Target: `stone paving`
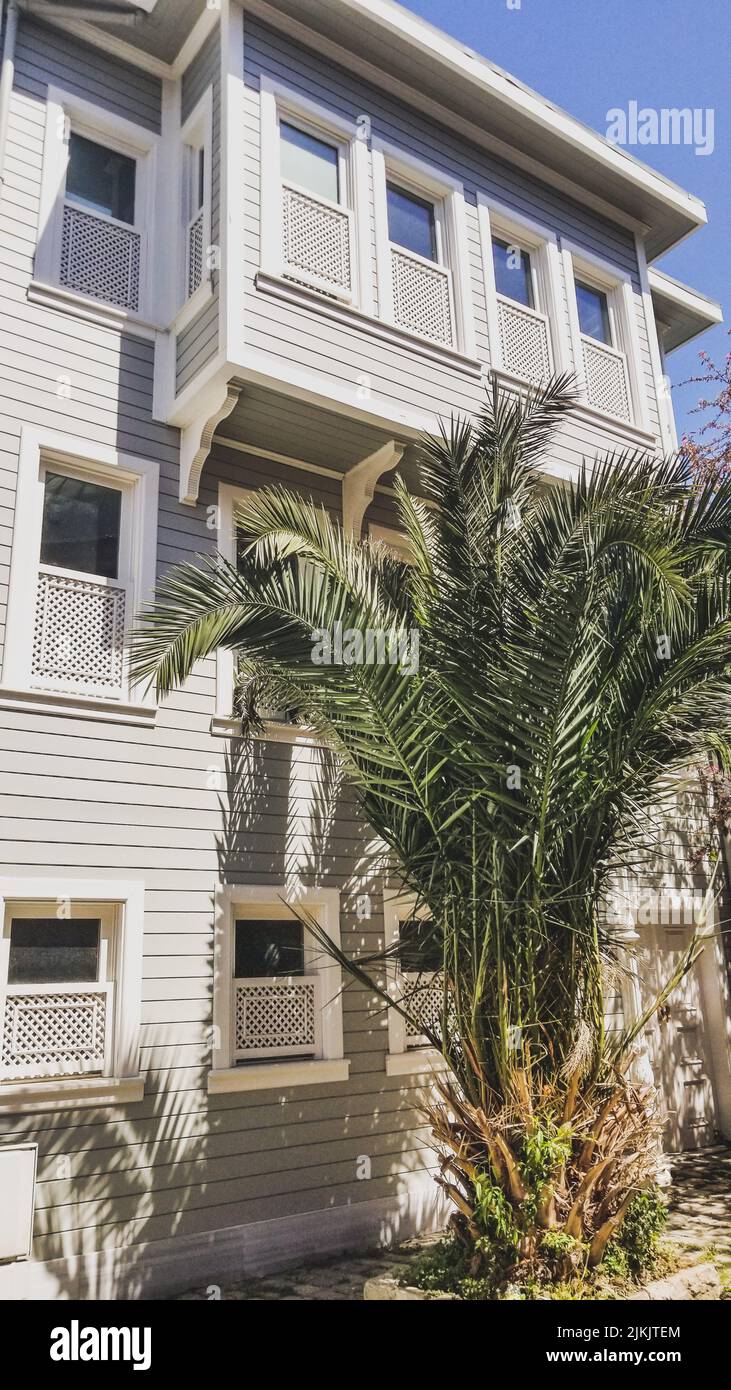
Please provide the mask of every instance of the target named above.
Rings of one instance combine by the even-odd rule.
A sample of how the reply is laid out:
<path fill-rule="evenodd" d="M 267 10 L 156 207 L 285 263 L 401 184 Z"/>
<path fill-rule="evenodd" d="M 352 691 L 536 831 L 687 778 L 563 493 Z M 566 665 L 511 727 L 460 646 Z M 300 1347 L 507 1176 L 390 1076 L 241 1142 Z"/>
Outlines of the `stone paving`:
<path fill-rule="evenodd" d="M 726 1270 L 731 1281 L 731 1147 L 699 1153 L 679 1155 L 670 1160 L 673 1175 L 667 1236 L 688 1250 L 698 1253 L 711 1251 L 721 1271 Z M 305 1265 L 261 1278 L 249 1278 L 220 1286 L 220 1299 L 247 1301 L 362 1301 L 365 1280 L 405 1262 L 425 1241 L 408 1242 L 397 1250 L 347 1255 L 319 1262 L 310 1261 Z M 196 1289 L 179 1296 L 186 1300 L 207 1300 L 214 1296 L 210 1285 L 205 1289 Z"/>

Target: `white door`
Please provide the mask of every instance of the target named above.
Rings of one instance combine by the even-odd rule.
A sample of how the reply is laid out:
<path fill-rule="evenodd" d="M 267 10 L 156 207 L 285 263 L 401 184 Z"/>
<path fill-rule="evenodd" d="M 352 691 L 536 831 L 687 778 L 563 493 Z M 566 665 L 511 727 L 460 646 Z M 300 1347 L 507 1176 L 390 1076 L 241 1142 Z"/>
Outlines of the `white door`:
<path fill-rule="evenodd" d="M 700 970 L 697 962 L 646 1029 L 646 1041 L 665 1117 L 664 1148 L 669 1151 L 700 1149 L 713 1144 L 716 1138 L 716 1119 L 712 1080 L 712 1068 Z M 691 939 L 691 927 L 680 925 L 657 923 L 638 928 L 642 939 L 638 946 L 643 999 L 645 1003 L 657 995 L 674 970 Z"/>

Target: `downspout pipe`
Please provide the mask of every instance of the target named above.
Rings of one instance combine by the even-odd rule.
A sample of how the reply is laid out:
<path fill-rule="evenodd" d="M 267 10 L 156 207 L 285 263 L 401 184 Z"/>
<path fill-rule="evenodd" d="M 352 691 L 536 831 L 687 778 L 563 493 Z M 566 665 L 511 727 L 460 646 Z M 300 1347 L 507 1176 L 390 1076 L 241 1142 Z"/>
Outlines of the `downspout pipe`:
<path fill-rule="evenodd" d="M 15 68 L 15 52 L 18 22 L 18 0 L 7 0 L 7 8 L 5 16 L 5 28 L 2 57 L 2 66 L 0 70 L 0 196 L 4 185 L 4 169 L 11 100 Z M 2 26 L 2 14 L 3 0 L 0 0 L 0 29 Z"/>

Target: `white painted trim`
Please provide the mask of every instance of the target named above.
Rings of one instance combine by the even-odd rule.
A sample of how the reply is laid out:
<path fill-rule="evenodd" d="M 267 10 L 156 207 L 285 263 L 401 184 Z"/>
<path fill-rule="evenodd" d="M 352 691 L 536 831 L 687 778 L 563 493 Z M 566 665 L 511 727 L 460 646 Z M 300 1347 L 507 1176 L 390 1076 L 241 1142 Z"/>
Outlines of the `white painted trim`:
<path fill-rule="evenodd" d="M 193 60 L 201 50 L 212 32 L 218 24 L 222 6 L 215 3 L 206 5 L 169 67 L 169 76 L 180 79 Z M 222 4 L 227 4 L 229 0 L 222 0 Z"/>
<path fill-rule="evenodd" d="M 200 479 L 205 462 L 210 452 L 216 428 L 233 410 L 240 396 L 241 387 L 224 379 L 215 379 L 200 394 L 197 402 L 198 414 L 182 430 L 180 444 L 179 473 L 179 501 L 187 505 L 197 505 Z"/>
<path fill-rule="evenodd" d="M 208 1094 L 227 1094 L 266 1090 L 280 1091 L 284 1087 L 330 1084 L 345 1082 L 349 1079 L 350 1060 L 308 1060 L 284 1061 L 277 1063 L 260 1064 L 209 1071 L 208 1076 Z"/>
<path fill-rule="evenodd" d="M 708 327 L 721 323 L 724 317 L 721 304 L 651 265 L 648 269 L 648 281 L 651 291 L 656 291 L 664 297 L 672 300 L 681 308 L 708 319 Z"/>
<path fill-rule="evenodd" d="M 294 879 L 284 885 L 218 885 L 215 895 L 213 1021 L 214 1028 L 213 1072 L 232 1072 L 233 1041 L 231 1035 L 233 916 L 236 909 L 286 906 L 299 907 L 316 917 L 335 944 L 340 943 L 340 895 L 337 889 L 307 887 Z M 309 948 L 314 956 L 309 968 L 319 973 L 322 1002 L 321 1035 L 321 1057 L 312 1060 L 343 1063 L 342 981 L 340 967 L 312 943 Z M 235 1070 L 258 1070 L 259 1064 L 249 1064 Z M 282 1067 L 292 1067 L 294 1063 L 282 1062 Z M 272 1063 L 271 1068 L 277 1071 L 280 1064 Z"/>
<path fill-rule="evenodd" d="M 371 143 L 371 153 L 379 310 L 379 317 L 395 329 L 392 286 L 391 247 L 388 224 L 387 181 L 392 177 L 405 182 L 434 201 L 436 217 L 440 232 L 441 265 L 450 272 L 456 338 L 455 349 L 466 358 L 474 359 L 476 351 L 464 192 L 463 183 L 439 167 L 431 165 L 388 141 L 373 136 Z M 417 343 L 430 342 L 417 334 L 409 334 Z M 443 349 L 436 343 L 437 352 Z"/>
<path fill-rule="evenodd" d="M 200 310 L 206 298 L 212 298 L 211 272 L 207 264 L 212 240 L 212 180 L 213 118 L 212 89 L 209 85 L 181 127 L 178 140 L 178 175 L 180 215 L 176 221 L 177 271 L 178 278 L 175 328 L 178 333 Z M 203 244 L 201 283 L 192 296 L 187 295 L 189 238 L 188 234 L 192 218 L 190 212 L 190 188 L 191 172 L 189 156 L 190 149 L 202 149 L 204 153 Z M 191 308 L 193 300 L 197 300 L 195 309 Z"/>
<path fill-rule="evenodd" d="M 613 345 L 615 350 L 624 351 L 633 413 L 631 424 L 651 435 L 648 407 L 639 342 L 635 296 L 631 278 L 623 269 L 562 238 L 562 254 L 574 365 L 585 407 L 589 408 L 584 377 L 582 340 L 576 300 L 576 276 L 586 279 L 607 294 L 617 340 Z"/>
<path fill-rule="evenodd" d="M 64 287 L 47 283 L 34 278 L 28 285 L 27 296 L 29 302 L 111 329 L 148 340 L 155 341 L 162 335 L 158 324 L 145 320 L 134 314 Z"/>
<path fill-rule="evenodd" d="M 382 476 L 397 467 L 403 456 L 405 446 L 394 440 L 390 440 L 371 454 L 362 459 L 343 475 L 342 488 L 342 524 L 345 535 L 360 539 L 363 521 L 369 504 L 373 501 L 376 485 Z"/>
<path fill-rule="evenodd" d="M 144 1076 L 122 1078 L 114 1076 L 92 1077 L 33 1084 L 23 1083 L 0 1083 L 0 1112 L 9 1112 L 13 1114 L 36 1114 L 50 1112 L 63 1112 L 67 1114 L 72 1109 L 122 1106 L 137 1103 L 144 1099 L 145 1087 Z"/>
<path fill-rule="evenodd" d="M 341 153 L 341 169 L 345 176 L 346 189 L 341 192 L 340 208 L 349 213 L 351 233 L 351 255 L 354 271 L 350 295 L 342 295 L 343 302 L 352 303 L 368 314 L 373 308 L 370 244 L 370 202 L 368 152 L 357 124 L 278 81 L 262 76 L 260 80 L 260 166 L 261 174 L 260 269 L 272 276 L 282 278 L 284 272 L 282 234 L 279 120 L 282 114 L 292 120 L 308 123 L 338 146 Z M 331 293 L 336 293 L 331 286 L 324 287 Z"/>
<path fill-rule="evenodd" d="M 485 286 L 491 365 L 495 370 L 504 371 L 492 248 L 493 237 L 513 241 L 530 254 L 536 274 L 538 297 L 537 310 L 547 318 L 553 370 L 559 372 L 571 370 L 572 357 L 564 304 L 560 255 L 557 236 L 554 231 L 479 190 L 476 194 L 481 254 Z"/>
<path fill-rule="evenodd" d="M 156 217 L 157 191 L 157 156 L 160 144 L 160 136 L 118 115 L 114 115 L 62 87 L 49 85 L 47 95 L 39 215 L 40 236 L 35 256 L 34 279 L 62 290 L 60 283 L 61 237 L 68 155 L 68 128 L 134 158 L 136 163 L 134 231 L 140 236 L 140 303 L 134 317 L 148 323 L 152 318 L 152 295 L 154 250 L 158 244 Z M 82 295 L 82 302 L 101 305 L 102 311 L 115 313 L 114 306 Z"/>
<path fill-rule="evenodd" d="M 397 1076 L 435 1074 L 446 1072 L 448 1068 L 444 1058 L 436 1049 L 429 1047 L 413 1048 L 407 1052 L 397 1053 L 389 1052 L 386 1056 L 386 1076 Z"/>
<path fill-rule="evenodd" d="M 652 367 L 656 401 L 660 424 L 660 433 L 663 450 L 667 453 L 673 453 L 678 444 L 669 378 L 665 375 L 662 364 L 661 353 L 644 244 L 641 238 L 636 234 L 635 244 L 641 291 L 641 298 Z"/>
<path fill-rule="evenodd" d="M 98 1079 L 105 1082 L 106 1090 L 125 1081 L 132 1081 L 138 1089 L 140 1069 L 142 953 L 143 949 L 145 884 L 143 880 L 125 879 L 65 878 L 48 872 L 41 876 L 0 877 L 0 921 L 4 921 L 7 904 L 11 902 L 46 901 L 56 906 L 59 900 L 113 904 L 120 908 L 116 954 L 115 1012 L 110 1077 Z M 24 1099 L 32 1106 L 32 1097 L 23 1095 L 27 1091 L 36 1091 L 36 1084 L 0 1082 L 0 1096 L 13 1094 L 21 1104 Z M 65 1108 L 71 1099 L 63 1089 L 68 1083 L 64 1080 L 44 1083 L 41 1094 L 49 1100 L 58 1099 Z M 5 976 L 0 981 L 0 1013 L 2 1009 Z M 79 1080 L 74 1078 L 70 1095 L 79 1088 Z M 44 1108 L 40 1101 L 37 1108 Z"/>
<path fill-rule="evenodd" d="M 158 707 L 150 704 L 114 702 L 90 697 L 81 701 L 80 697 L 52 692 L 30 692 L 26 690 L 16 690 L 0 683 L 0 709 L 11 710 L 20 710 L 63 717 L 94 719 L 107 723 L 125 724 L 138 727 L 151 727 L 155 722 Z"/>
<path fill-rule="evenodd" d="M 251 490 L 231 484 L 219 483 L 218 494 L 218 514 L 217 545 L 218 553 L 231 564 L 236 564 L 236 541 L 234 525 L 235 510 L 251 495 Z M 234 687 L 234 654 L 230 649 L 218 648 L 216 652 L 216 708 L 214 719 L 217 723 L 237 723 L 232 718 Z"/>
<path fill-rule="evenodd" d="M 43 501 L 42 465 L 46 456 L 60 459 L 62 466 L 123 484 L 129 500 L 127 523 L 128 537 L 129 575 L 134 597 L 127 616 L 128 628 L 137 609 L 152 598 L 155 590 L 159 480 L 159 462 L 119 451 L 60 431 L 24 424 L 21 431 L 16 499 L 8 595 L 7 630 L 2 672 L 2 688 L 28 691 L 37 701 L 47 701 L 46 691 L 32 689 L 29 680 L 35 598 L 38 571 Z M 155 710 L 154 693 L 143 694 L 137 703 Z M 75 703 L 75 711 L 82 714 L 86 704 L 80 695 Z M 127 702 L 121 702 L 120 708 L 128 709 Z"/>
<path fill-rule="evenodd" d="M 219 239 L 221 250 L 221 264 L 219 280 L 220 316 L 220 343 L 225 354 L 233 360 L 245 349 L 245 319 L 246 273 L 244 249 L 246 238 L 246 201 L 243 195 L 246 159 L 247 96 L 244 76 L 245 22 L 242 7 L 227 0 L 221 19 L 221 106 Z"/>

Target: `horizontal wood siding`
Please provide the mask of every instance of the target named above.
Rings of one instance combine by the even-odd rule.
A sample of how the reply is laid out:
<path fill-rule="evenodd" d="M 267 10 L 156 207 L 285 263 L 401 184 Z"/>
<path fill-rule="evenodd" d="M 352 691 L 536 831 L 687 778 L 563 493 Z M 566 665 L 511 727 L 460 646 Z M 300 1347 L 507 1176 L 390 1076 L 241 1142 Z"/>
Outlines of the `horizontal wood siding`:
<path fill-rule="evenodd" d="M 329 381 L 352 391 L 354 404 L 365 375 L 374 397 L 396 411 L 406 406 L 449 416 L 453 411 L 474 412 L 484 399 L 484 387 L 463 372 L 367 335 L 354 322 L 342 325 L 256 289 L 255 280 L 260 264 L 260 79 L 264 75 L 352 121 L 365 114 L 371 118 L 373 134 L 464 183 L 470 282 L 478 359 L 487 369 L 491 360 L 477 212 L 478 190 L 506 204 L 589 252 L 601 256 L 632 278 L 643 380 L 646 389 L 652 431 L 659 432 L 659 415 L 641 294 L 634 241 L 630 233 L 488 153 L 396 99 L 254 19 L 247 19 L 245 30 L 245 79 L 247 96 L 244 170 L 246 201 L 246 287 L 245 316 L 247 340 L 275 376 L 278 363 L 321 374 L 323 394 L 327 395 Z M 565 424 L 554 452 L 557 463 L 572 466 L 618 445 L 611 425 L 574 418 Z M 376 290 L 375 237 L 371 218 L 371 267 Z M 565 331 L 568 335 L 568 308 L 564 289 L 562 299 Z"/>
<path fill-rule="evenodd" d="M 184 73 L 181 82 L 181 124 L 185 121 L 210 85 L 212 94 L 211 242 L 213 246 L 218 246 L 220 237 L 221 166 L 221 75 L 220 30 L 216 27 Z M 176 395 L 181 391 L 217 352 L 219 341 L 219 271 L 212 271 L 213 298 L 176 338 Z"/>
<path fill-rule="evenodd" d="M 158 134 L 161 126 L 162 83 L 159 78 L 84 43 L 72 35 L 22 16 L 17 41 L 15 84 L 20 90 L 44 99 L 48 85 L 59 86 L 115 115 L 134 122 Z"/>

